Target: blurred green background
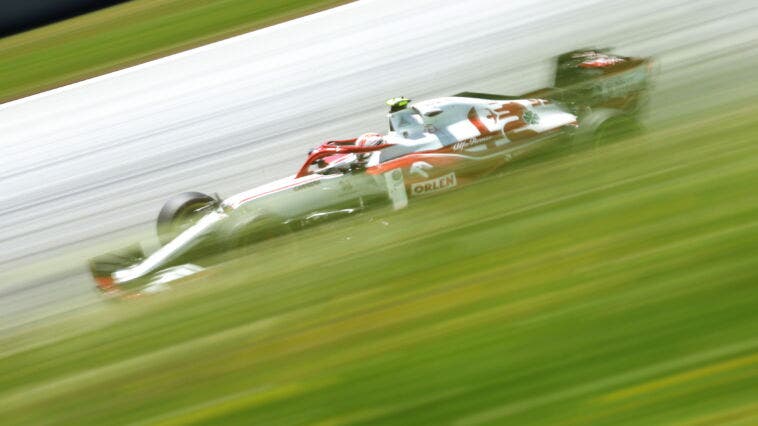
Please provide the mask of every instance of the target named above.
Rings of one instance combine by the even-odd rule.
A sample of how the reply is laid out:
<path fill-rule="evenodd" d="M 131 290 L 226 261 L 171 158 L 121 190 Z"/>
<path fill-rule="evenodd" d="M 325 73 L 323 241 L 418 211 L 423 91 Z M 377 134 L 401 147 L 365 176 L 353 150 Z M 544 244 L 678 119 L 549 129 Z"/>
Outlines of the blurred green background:
<path fill-rule="evenodd" d="M 109 303 L 31 325 L 0 337 L 0 418 L 3 424 L 255 424 L 259 425 L 428 424 L 532 424 L 685 425 L 758 424 L 758 237 L 758 156 L 756 108 L 750 103 L 699 113 L 686 114 L 642 135 L 604 147 L 560 150 L 516 164 L 482 183 L 434 198 L 400 212 L 377 211 L 261 244 L 257 253 L 229 261 L 163 295 L 129 301 Z M 272 1 L 264 3 L 240 1 L 136 1 L 0 41 L 0 99 L 8 100 L 343 2 Z"/>
<path fill-rule="evenodd" d="M 0 39 L 0 103 L 91 77 L 263 27 L 345 3 L 351 0 L 271 0 L 261 1 L 239 0 L 133 0 L 126 3 L 12 36 Z"/>
<path fill-rule="evenodd" d="M 758 419 L 758 345 L 756 280 L 758 215 L 756 123 L 753 107 L 734 107 L 725 121 L 723 115 L 699 115 L 629 140 L 596 149 L 563 150 L 523 162 L 486 182 L 434 198 L 400 213 L 377 212 L 334 223 L 263 244 L 257 253 L 234 260 L 163 295 L 114 304 L 24 331 L 0 341 L 0 416 L 17 424 L 162 424 L 458 424 L 755 424 Z"/>

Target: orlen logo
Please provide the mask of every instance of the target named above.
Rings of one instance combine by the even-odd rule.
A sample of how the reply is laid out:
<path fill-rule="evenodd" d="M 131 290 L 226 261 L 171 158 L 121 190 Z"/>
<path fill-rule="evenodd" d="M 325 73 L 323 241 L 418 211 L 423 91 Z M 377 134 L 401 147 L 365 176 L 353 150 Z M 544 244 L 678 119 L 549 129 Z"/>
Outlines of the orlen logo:
<path fill-rule="evenodd" d="M 412 184 L 411 187 L 411 191 L 412 195 L 420 195 L 447 189 L 457 186 L 457 180 L 454 172 L 437 178 Z"/>

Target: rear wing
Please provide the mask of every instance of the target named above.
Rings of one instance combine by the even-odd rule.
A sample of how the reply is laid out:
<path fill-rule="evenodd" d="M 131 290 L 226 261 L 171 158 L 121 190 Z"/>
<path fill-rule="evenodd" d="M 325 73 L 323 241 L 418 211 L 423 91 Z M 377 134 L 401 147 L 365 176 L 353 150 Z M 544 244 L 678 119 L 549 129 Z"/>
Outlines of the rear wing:
<path fill-rule="evenodd" d="M 564 104 L 576 113 L 588 108 L 610 108 L 629 113 L 637 112 L 644 106 L 652 80 L 653 62 L 652 58 L 641 58 L 621 56 L 610 53 L 608 49 L 581 49 L 561 54 L 556 59 L 555 86 L 542 88 L 518 95 L 497 94 L 465 91 L 452 96 L 467 97 L 492 100 L 541 99 L 553 100 Z"/>
<path fill-rule="evenodd" d="M 603 108 L 615 109 L 627 113 L 636 113 L 645 106 L 648 92 L 652 84 L 653 58 L 628 57 L 610 53 L 610 49 L 583 49 L 565 53 L 557 57 L 556 62 L 555 87 L 550 95 L 555 100 L 578 107 Z"/>

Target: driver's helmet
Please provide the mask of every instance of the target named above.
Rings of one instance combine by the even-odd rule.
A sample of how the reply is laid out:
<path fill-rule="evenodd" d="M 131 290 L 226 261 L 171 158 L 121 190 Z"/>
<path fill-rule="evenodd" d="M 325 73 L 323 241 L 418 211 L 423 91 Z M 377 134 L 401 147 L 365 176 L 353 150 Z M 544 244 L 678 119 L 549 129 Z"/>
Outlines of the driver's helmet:
<path fill-rule="evenodd" d="M 374 146 L 382 144 L 384 141 L 384 136 L 378 133 L 364 133 L 358 137 L 355 143 L 356 146 Z"/>
<path fill-rule="evenodd" d="M 375 146 L 380 145 L 384 143 L 384 136 L 378 133 L 364 133 L 358 137 L 355 143 L 356 146 L 366 147 L 367 146 Z M 360 160 L 364 160 L 369 157 L 370 153 L 360 153 L 355 156 Z"/>

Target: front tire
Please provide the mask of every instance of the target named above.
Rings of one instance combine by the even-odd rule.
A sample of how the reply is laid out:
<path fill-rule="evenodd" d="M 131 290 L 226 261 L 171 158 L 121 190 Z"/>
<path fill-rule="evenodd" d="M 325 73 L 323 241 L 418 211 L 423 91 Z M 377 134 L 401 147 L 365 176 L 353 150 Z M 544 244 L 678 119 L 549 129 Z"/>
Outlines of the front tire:
<path fill-rule="evenodd" d="M 205 194 L 197 192 L 185 192 L 172 197 L 165 203 L 160 212 L 157 219 L 157 234 L 161 245 L 165 245 L 172 240 L 182 232 L 191 226 L 201 217 L 219 205 L 218 200 Z"/>

